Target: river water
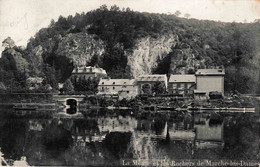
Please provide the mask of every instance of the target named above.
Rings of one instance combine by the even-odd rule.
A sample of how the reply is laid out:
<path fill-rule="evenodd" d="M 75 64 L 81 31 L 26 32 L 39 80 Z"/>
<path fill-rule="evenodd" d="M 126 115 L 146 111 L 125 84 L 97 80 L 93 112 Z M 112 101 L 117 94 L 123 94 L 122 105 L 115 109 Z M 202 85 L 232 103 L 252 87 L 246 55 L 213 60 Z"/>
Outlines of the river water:
<path fill-rule="evenodd" d="M 51 166 L 76 165 L 110 166 L 119 165 L 124 166 L 131 165 L 175 166 L 177 162 L 182 163 L 183 166 L 198 166 L 198 163 L 211 161 L 222 162 L 241 162 L 245 163 L 257 160 L 260 161 L 260 150 L 259 152 L 260 136 L 259 126 L 253 114 L 221 114 L 208 112 L 206 113 L 192 113 L 184 112 L 180 114 L 172 114 L 166 113 L 144 116 L 137 116 L 127 112 L 121 111 L 108 114 L 100 114 L 81 117 L 83 118 L 49 118 L 43 119 L 31 117 L 0 118 L 0 154 L 5 161 L 10 165 L 23 161 L 26 165 L 36 166 L 40 165 Z M 98 113 L 106 113 L 104 110 Z"/>

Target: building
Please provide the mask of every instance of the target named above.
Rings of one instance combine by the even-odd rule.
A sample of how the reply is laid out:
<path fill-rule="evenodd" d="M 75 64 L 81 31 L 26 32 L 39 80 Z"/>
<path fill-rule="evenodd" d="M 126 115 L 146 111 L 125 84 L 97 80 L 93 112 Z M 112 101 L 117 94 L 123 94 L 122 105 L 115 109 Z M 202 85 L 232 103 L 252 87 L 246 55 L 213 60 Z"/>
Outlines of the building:
<path fill-rule="evenodd" d="M 193 95 L 193 90 L 194 92 L 196 82 L 196 78 L 195 75 L 171 75 L 169 80 L 168 87 L 168 93 L 173 94 L 185 96 L 189 96 Z"/>
<path fill-rule="evenodd" d="M 97 67 L 93 66 L 95 67 L 89 66 L 84 66 L 82 67 L 78 67 L 74 68 L 73 72 L 72 70 L 71 80 L 76 82 L 80 80 L 84 80 L 98 78 L 103 78 L 107 76 L 107 74 L 105 70 L 101 68 Z"/>
<path fill-rule="evenodd" d="M 29 77 L 29 79 L 28 77 L 26 81 L 27 85 L 27 86 L 29 89 L 30 90 L 38 89 L 42 84 L 43 78 L 39 77 Z"/>
<path fill-rule="evenodd" d="M 123 96 L 128 99 L 129 98 L 135 97 L 137 94 L 137 87 L 135 84 L 135 79 L 102 79 L 99 81 L 98 88 L 98 94 L 113 95 L 119 95 Z"/>
<path fill-rule="evenodd" d="M 224 79 L 225 73 L 224 69 L 198 69 L 195 74 L 196 78 L 196 93 L 197 91 L 200 95 L 204 94 L 208 97 L 210 92 L 220 92 L 222 95 L 223 97 L 224 93 Z"/>
<path fill-rule="evenodd" d="M 163 91 L 166 91 L 167 87 L 167 77 L 164 73 L 164 75 L 160 75 L 156 74 L 157 75 L 143 75 L 139 76 L 136 80 L 136 82 L 138 89 L 138 94 L 150 94 L 154 93 L 153 91 L 156 86 L 162 85 L 161 89 L 163 89 Z M 159 94 L 162 92 L 154 92 Z"/>

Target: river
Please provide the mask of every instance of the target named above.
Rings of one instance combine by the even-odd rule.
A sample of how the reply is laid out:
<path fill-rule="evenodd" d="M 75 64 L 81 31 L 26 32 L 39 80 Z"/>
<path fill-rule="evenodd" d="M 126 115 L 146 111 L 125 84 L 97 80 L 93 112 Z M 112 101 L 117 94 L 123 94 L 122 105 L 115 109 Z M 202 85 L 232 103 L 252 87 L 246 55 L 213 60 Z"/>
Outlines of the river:
<path fill-rule="evenodd" d="M 180 114 L 160 114 L 150 115 L 146 117 L 139 117 L 132 115 L 130 111 L 123 115 L 124 111 L 120 111 L 119 113 L 94 115 L 81 118 L 49 118 L 43 119 L 31 117 L 0 118 L 0 156 L 2 153 L 2 159 L 11 165 L 21 162 L 31 166 L 36 166 L 40 165 L 49 166 L 80 165 L 87 166 L 91 165 L 96 166 L 113 166 L 118 165 L 125 166 L 137 165 L 170 166 L 174 166 L 176 162 L 184 163 L 184 166 L 194 166 L 187 163 L 199 163 L 203 161 L 220 161 L 227 162 L 231 160 L 235 162 L 243 160 L 243 162 L 260 160 L 260 153 L 259 149 L 260 139 L 259 123 L 256 122 L 252 114 L 220 114 L 212 112 L 198 113 L 192 113 L 184 112 Z M 97 111 L 100 113 L 106 113 L 106 111 Z"/>

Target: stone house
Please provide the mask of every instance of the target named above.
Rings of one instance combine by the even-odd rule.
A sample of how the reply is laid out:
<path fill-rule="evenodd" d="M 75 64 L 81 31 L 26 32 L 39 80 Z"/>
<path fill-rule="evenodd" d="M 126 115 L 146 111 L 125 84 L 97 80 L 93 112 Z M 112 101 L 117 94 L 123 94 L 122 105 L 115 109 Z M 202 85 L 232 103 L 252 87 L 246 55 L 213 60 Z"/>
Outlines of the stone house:
<path fill-rule="evenodd" d="M 182 95 L 184 97 L 191 96 L 193 95 L 196 83 L 196 79 L 195 75 L 171 75 L 168 84 L 168 92 L 169 94 L 178 95 Z"/>
<path fill-rule="evenodd" d="M 137 87 L 135 84 L 135 79 L 100 79 L 98 86 L 98 94 L 109 95 L 118 95 L 122 98 L 126 98 L 128 99 L 136 96 L 137 94 Z"/>
<path fill-rule="evenodd" d="M 107 76 L 107 74 L 105 70 L 101 68 L 97 67 L 93 66 L 95 67 L 89 66 L 84 66 L 82 67 L 75 67 L 73 71 L 72 70 L 71 80 L 75 82 L 79 81 L 80 80 L 85 80 L 97 78 L 100 79 L 98 78 L 103 78 Z"/>
<path fill-rule="evenodd" d="M 156 85 L 160 84 L 163 86 L 161 87 L 165 92 L 167 89 L 167 78 L 166 74 L 162 75 L 158 74 L 153 74 L 155 75 L 142 75 L 138 77 L 137 76 L 136 82 L 138 89 L 138 94 L 151 94 L 153 93 L 153 89 Z"/>

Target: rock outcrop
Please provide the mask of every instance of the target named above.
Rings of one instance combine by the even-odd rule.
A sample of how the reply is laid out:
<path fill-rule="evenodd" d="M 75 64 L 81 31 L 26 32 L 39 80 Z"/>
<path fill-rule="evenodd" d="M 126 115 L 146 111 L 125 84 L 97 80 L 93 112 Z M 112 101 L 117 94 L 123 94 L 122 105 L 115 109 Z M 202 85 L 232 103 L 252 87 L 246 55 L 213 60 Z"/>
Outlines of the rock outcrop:
<path fill-rule="evenodd" d="M 154 38 L 150 37 L 142 38 L 136 42 L 136 44 L 132 52 L 130 53 L 126 53 L 128 61 L 128 63 L 127 64 L 130 70 L 131 75 L 134 77 L 144 74 L 151 74 L 153 69 L 157 67 L 159 61 L 169 54 L 172 50 L 172 47 L 174 47 L 178 41 L 178 36 L 174 35 L 164 36 L 166 35 L 164 35 L 159 38 Z"/>
<path fill-rule="evenodd" d="M 101 57 L 104 52 L 104 43 L 100 40 L 94 35 L 90 35 L 86 33 L 82 32 L 80 33 L 71 34 L 67 34 L 64 38 L 63 36 L 60 42 L 59 42 L 57 50 L 56 49 L 55 54 L 69 58 L 73 63 L 74 66 L 83 66 L 90 62 L 91 58 L 95 55 Z"/>

